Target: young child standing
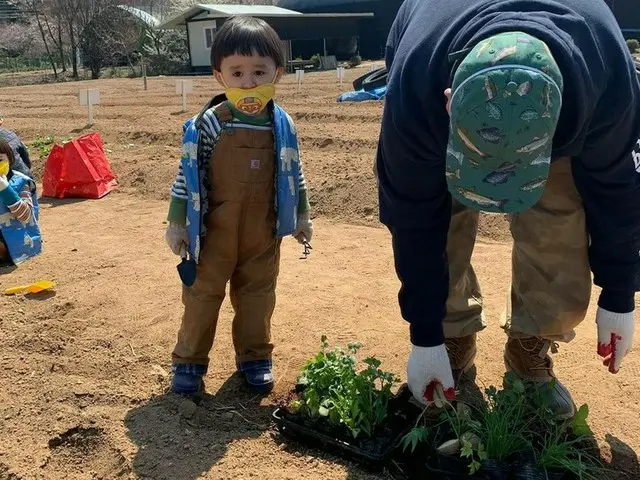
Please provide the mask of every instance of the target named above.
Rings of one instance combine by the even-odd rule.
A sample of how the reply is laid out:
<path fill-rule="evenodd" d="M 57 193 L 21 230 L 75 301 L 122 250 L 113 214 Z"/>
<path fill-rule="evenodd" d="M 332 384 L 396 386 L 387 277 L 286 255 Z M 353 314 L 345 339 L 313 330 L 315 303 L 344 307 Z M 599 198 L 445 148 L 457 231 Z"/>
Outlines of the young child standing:
<path fill-rule="evenodd" d="M 33 179 L 14 169 L 15 160 L 12 148 L 6 141 L 0 139 L 0 265 L 17 265 L 41 253 L 42 247 L 41 236 L 38 223 L 39 209 L 35 183 Z"/>
<path fill-rule="evenodd" d="M 195 281 L 192 286 L 183 285 L 184 314 L 172 358 L 173 368 L 172 391 L 192 395 L 203 388 L 202 378 L 206 373 L 226 284 L 230 280 L 230 297 L 235 314 L 232 327 L 237 369 L 242 373 L 249 387 L 259 393 L 268 393 L 274 386 L 270 324 L 276 301 L 275 291 L 279 268 L 281 238 L 291 235 L 307 246 L 313 233 L 307 189 L 299 156 L 296 128 L 290 116 L 273 101 L 276 84 L 284 73 L 284 59 L 281 41 L 275 31 L 263 20 L 250 17 L 235 17 L 226 21 L 215 37 L 211 51 L 211 63 L 215 78 L 225 89 L 225 94 L 214 97 L 198 115 L 188 120 L 184 125 L 183 154 L 171 193 L 166 240 L 175 255 L 189 255 L 197 264 Z"/>

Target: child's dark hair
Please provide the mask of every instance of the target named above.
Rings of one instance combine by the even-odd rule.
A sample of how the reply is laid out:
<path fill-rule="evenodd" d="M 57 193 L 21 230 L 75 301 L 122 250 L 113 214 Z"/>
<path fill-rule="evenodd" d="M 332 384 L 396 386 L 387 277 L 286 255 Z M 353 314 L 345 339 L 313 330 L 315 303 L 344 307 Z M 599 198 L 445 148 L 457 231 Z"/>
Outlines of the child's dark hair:
<path fill-rule="evenodd" d="M 10 169 L 12 169 L 14 165 L 14 154 L 12 149 L 10 145 L 4 140 L 0 139 L 0 154 L 4 154 L 7 155 L 9 161 L 9 165 Z"/>
<path fill-rule="evenodd" d="M 214 71 L 220 71 L 222 59 L 235 54 L 246 56 L 256 54 L 262 57 L 271 57 L 278 68 L 284 67 L 284 51 L 282 42 L 274 29 L 263 20 L 254 17 L 236 16 L 226 21 L 215 35 L 211 49 L 211 65 Z"/>

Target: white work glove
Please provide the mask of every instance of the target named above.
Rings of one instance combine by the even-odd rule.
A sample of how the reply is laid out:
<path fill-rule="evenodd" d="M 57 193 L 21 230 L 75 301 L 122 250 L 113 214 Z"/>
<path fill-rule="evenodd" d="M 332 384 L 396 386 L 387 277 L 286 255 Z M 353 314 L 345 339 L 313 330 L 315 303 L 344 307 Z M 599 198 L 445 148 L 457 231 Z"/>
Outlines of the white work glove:
<path fill-rule="evenodd" d="M 409 388 L 416 400 L 425 405 L 429 405 L 435 401 L 435 393 L 438 385 L 440 385 L 446 399 L 451 401 L 455 399 L 455 387 L 449 360 L 445 345 L 443 344 L 435 347 L 421 347 L 413 345 L 408 359 L 407 370 L 407 383 Z"/>
<path fill-rule="evenodd" d="M 604 365 L 608 367 L 611 373 L 618 373 L 623 359 L 629 352 L 632 349 L 635 323 L 634 312 L 624 313 L 623 314 L 611 312 L 600 307 L 597 310 L 596 318 L 598 337 L 598 344 L 597 351 L 600 356 L 605 358 Z"/>
<path fill-rule="evenodd" d="M 313 227 L 312 222 L 310 219 L 309 211 L 299 215 L 297 219 L 297 227 L 294 236 L 300 244 L 304 244 L 304 242 L 310 243 L 313 233 Z"/>
<path fill-rule="evenodd" d="M 184 250 L 185 252 L 189 242 L 188 239 L 188 235 L 186 227 L 178 225 L 170 222 L 166 229 L 165 234 L 165 238 L 166 242 L 169 246 L 175 255 L 180 255 Z"/>
<path fill-rule="evenodd" d="M 0 192 L 4 191 L 9 185 L 7 177 L 4 175 L 0 175 Z"/>

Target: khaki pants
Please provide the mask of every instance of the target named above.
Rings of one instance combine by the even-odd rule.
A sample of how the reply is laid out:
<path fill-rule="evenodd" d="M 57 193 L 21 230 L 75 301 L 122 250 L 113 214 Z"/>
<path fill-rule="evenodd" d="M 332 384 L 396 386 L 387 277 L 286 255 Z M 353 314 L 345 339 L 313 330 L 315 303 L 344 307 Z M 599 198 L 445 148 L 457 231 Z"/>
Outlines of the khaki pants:
<path fill-rule="evenodd" d="M 281 240 L 275 238 L 274 184 L 275 168 L 272 131 L 234 129 L 229 133 L 225 131 L 218 142 L 211 160 L 211 177 L 212 183 L 207 234 L 202 250 L 195 283 L 192 287 L 183 287 L 184 314 L 173 356 L 173 363 L 207 365 L 215 336 L 219 313 L 225 294 L 226 285 L 230 280 L 230 298 L 235 314 L 232 326 L 232 334 L 237 362 L 270 359 L 273 348 L 270 333 L 270 324 L 276 301 L 276 283 L 279 270 Z"/>
<path fill-rule="evenodd" d="M 542 197 L 533 208 L 510 217 L 510 228 L 514 243 L 512 257 L 512 285 L 500 326 L 512 337 L 536 336 L 555 341 L 569 342 L 575 337 L 574 329 L 585 317 L 590 300 L 592 282 L 588 256 L 588 238 L 582 202 L 573 181 L 570 158 L 561 158 L 551 164 L 549 178 Z M 486 327 L 482 306 L 481 290 L 471 262 L 480 212 L 468 208 L 454 201 L 447 246 L 450 275 L 450 291 L 447 303 L 447 316 L 444 322 L 444 330 L 446 338 L 456 338 L 476 333 Z"/>

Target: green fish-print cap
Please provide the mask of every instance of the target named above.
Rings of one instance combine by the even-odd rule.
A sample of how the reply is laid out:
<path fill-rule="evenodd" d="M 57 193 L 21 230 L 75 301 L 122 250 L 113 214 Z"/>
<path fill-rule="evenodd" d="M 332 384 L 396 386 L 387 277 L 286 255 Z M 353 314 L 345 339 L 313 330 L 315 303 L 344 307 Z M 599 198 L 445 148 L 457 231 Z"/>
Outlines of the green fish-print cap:
<path fill-rule="evenodd" d="M 563 82 L 561 73 L 547 45 L 538 39 L 521 32 L 509 32 L 493 36 L 478 43 L 462 61 L 455 74 L 452 87 L 450 136 L 447 149 L 446 170 L 447 183 L 452 196 L 466 206 L 490 212 L 514 213 L 528 209 L 537 203 L 545 188 L 551 159 L 553 139 L 561 109 Z"/>

